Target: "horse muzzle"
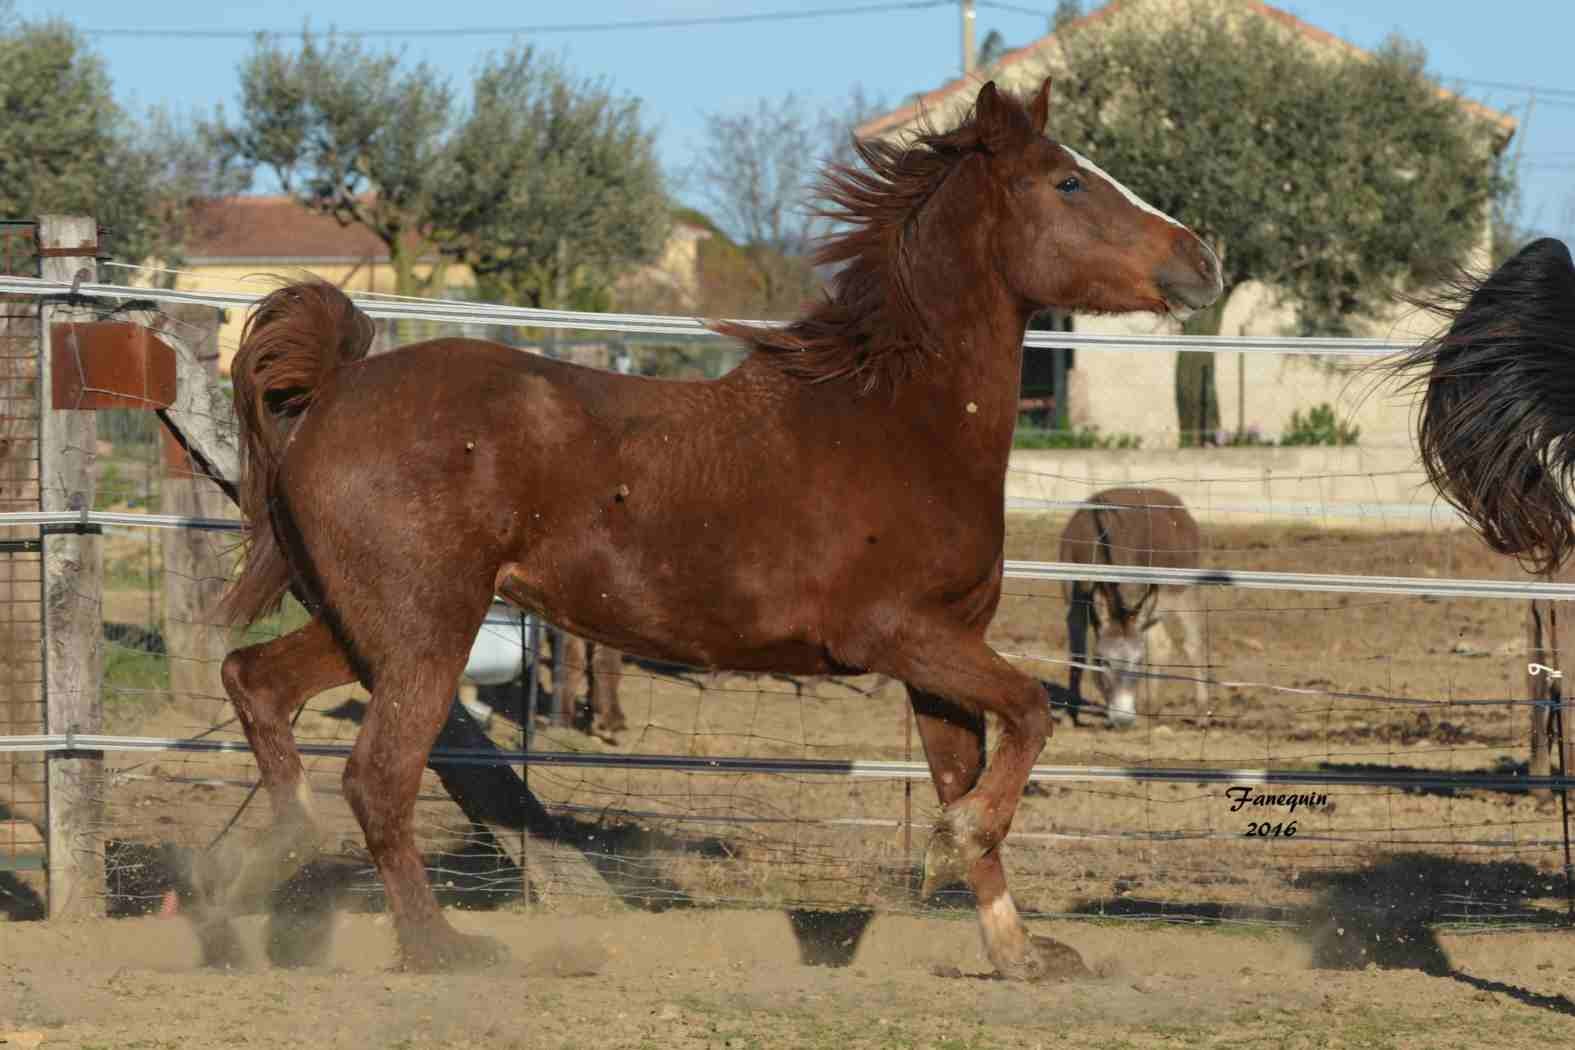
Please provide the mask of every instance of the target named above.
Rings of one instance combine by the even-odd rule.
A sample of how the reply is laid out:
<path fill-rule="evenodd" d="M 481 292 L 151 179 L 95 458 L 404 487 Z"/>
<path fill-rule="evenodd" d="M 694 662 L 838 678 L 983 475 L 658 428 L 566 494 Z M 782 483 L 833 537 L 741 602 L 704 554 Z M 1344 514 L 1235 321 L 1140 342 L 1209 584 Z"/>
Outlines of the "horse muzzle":
<path fill-rule="evenodd" d="M 1213 304 L 1223 292 L 1222 270 L 1218 257 L 1210 247 L 1190 231 L 1178 230 L 1169 254 L 1155 273 L 1155 283 L 1171 308 L 1176 312 L 1201 310 Z"/>

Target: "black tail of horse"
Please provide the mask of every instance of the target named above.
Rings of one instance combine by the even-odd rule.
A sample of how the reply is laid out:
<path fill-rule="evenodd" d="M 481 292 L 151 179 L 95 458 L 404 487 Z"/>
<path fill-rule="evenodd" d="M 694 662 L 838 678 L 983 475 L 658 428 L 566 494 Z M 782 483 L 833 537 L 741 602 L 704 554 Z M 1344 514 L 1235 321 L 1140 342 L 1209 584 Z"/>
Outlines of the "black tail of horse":
<path fill-rule="evenodd" d="M 269 508 L 284 444 L 300 415 L 310 406 L 324 380 L 340 365 L 364 358 L 375 334 L 374 325 L 340 289 L 318 279 L 283 286 L 262 299 L 248 320 L 231 371 L 240 440 L 239 502 L 249 530 L 243 567 L 221 602 L 221 613 L 231 622 L 247 624 L 276 607 L 291 582 L 290 567 L 276 537 Z"/>
<path fill-rule="evenodd" d="M 1575 264 L 1566 244 L 1545 237 L 1528 245 L 1482 280 L 1462 275 L 1437 299 L 1416 304 L 1450 320 L 1448 329 L 1388 366 L 1399 372 L 1427 369 L 1412 381 L 1426 384 L 1417 437 L 1427 477 L 1496 551 L 1515 556 L 1536 572 L 1546 572 L 1561 564 L 1575 545 L 1574 508 L 1567 490 L 1575 469 Z"/>

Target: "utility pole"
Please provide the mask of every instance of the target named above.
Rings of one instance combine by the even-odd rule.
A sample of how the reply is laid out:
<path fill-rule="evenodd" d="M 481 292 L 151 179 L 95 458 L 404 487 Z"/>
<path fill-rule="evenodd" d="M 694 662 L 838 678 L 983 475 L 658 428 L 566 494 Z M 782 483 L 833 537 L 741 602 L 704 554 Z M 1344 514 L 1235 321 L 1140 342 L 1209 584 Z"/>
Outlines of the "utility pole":
<path fill-rule="evenodd" d="M 975 34 L 976 14 L 974 0 L 960 0 L 962 41 L 962 68 L 964 77 L 972 76 L 975 68 Z"/>
<path fill-rule="evenodd" d="M 1525 115 L 1518 130 L 1519 136 L 1516 146 L 1514 165 L 1518 178 L 1519 166 L 1523 154 L 1526 137 L 1537 98 L 1535 89 L 1531 89 L 1528 94 L 1528 98 Z"/>

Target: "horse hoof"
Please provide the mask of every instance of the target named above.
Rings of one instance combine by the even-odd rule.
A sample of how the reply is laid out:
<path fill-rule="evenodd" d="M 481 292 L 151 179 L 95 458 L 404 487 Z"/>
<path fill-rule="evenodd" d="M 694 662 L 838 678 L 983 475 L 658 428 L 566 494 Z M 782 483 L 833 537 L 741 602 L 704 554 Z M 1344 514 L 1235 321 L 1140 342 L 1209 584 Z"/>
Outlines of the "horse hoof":
<path fill-rule="evenodd" d="M 509 952 L 502 942 L 488 936 L 463 934 L 451 929 L 444 929 L 433 932 L 424 932 L 402 946 L 401 969 L 423 973 L 460 973 L 478 971 L 508 960 Z"/>
<path fill-rule="evenodd" d="M 188 916 L 192 918 L 201 956 L 200 965 L 205 968 L 216 969 L 232 969 L 246 967 L 248 959 L 235 926 L 228 918 L 207 916 Z"/>
<path fill-rule="evenodd" d="M 333 899 L 330 895 L 322 904 L 316 898 L 305 905 L 294 903 L 290 907 L 276 909 L 268 918 L 264 945 L 270 964 L 281 969 L 326 965 L 331 955 L 335 921 Z"/>
<path fill-rule="evenodd" d="M 1084 963 L 1079 953 L 1068 945 L 1048 937 L 1031 935 L 1023 960 L 1016 966 L 998 967 L 999 975 L 1006 979 L 1030 982 L 1049 980 L 1064 980 L 1091 977 L 1092 973 Z"/>
<path fill-rule="evenodd" d="M 944 816 L 933 832 L 925 855 L 924 876 L 920 892 L 920 900 L 928 899 L 937 891 L 951 885 L 964 882 L 973 865 L 985 851 L 976 844 L 959 834 L 950 821 Z"/>

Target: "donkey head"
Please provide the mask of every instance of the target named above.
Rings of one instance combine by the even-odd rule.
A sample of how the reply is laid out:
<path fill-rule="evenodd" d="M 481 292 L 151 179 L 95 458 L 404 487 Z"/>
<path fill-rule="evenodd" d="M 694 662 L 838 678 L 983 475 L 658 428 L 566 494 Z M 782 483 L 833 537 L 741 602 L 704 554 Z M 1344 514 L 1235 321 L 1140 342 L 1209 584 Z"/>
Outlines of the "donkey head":
<path fill-rule="evenodd" d="M 1155 623 L 1154 611 L 1158 594 L 1158 587 L 1148 586 L 1135 603 L 1129 602 L 1116 583 L 1101 583 L 1093 590 L 1096 606 L 1102 605 L 1102 615 L 1096 615 L 1097 640 L 1093 660 L 1099 668 L 1098 683 L 1105 699 L 1107 722 L 1114 727 L 1127 727 L 1135 721 L 1137 686 L 1146 665 L 1146 633 Z"/>

